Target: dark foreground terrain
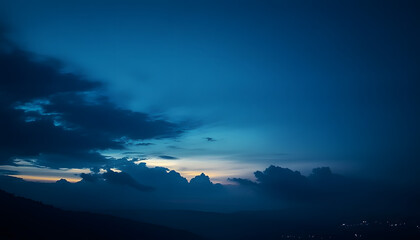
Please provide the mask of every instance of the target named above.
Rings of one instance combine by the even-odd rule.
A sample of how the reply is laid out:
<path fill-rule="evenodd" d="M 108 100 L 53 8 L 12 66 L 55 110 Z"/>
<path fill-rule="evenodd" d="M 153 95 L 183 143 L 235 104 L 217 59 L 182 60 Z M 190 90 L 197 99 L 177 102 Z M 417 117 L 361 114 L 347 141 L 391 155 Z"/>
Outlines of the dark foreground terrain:
<path fill-rule="evenodd" d="M 107 213 L 117 216 L 138 220 L 185 230 L 204 236 L 209 239 L 220 240 L 240 240 L 263 239 L 267 240 L 282 239 L 315 239 L 319 240 L 323 239 L 342 240 L 358 239 L 363 240 L 420 240 L 420 222 L 417 216 L 406 217 L 396 216 L 371 216 L 362 218 L 357 215 L 353 216 L 347 213 L 332 216 L 327 214 L 328 211 L 312 211 L 303 210 L 283 211 L 257 211 L 226 213 L 222 213 L 168 210 L 164 211 L 139 210 L 137 211 L 116 211 Z"/>
<path fill-rule="evenodd" d="M 365 240 L 420 240 L 420 221 L 417 215 L 409 217 L 393 216 L 371 216 L 362 218 L 358 215 L 340 214 L 329 216 L 323 210 L 311 211 L 307 209 L 280 211 L 257 211 L 226 213 L 222 213 L 176 210 L 145 210 L 107 211 L 102 214 L 70 211 L 66 211 L 31 200 L 13 195 L 0 190 L 0 216 L 1 220 L 0 231 L 0 239 L 184 239 L 203 239 L 200 235 L 208 239 L 220 240 L 271 239 L 321 239 L 344 240 L 356 239 Z"/>
<path fill-rule="evenodd" d="M 81 212 L 65 211 L 34 201 L 16 196 L 0 190 L 0 239 L 143 239 L 203 239 L 200 237 L 187 231 L 177 230 L 152 224 L 142 223 L 135 221 L 106 215 Z"/>

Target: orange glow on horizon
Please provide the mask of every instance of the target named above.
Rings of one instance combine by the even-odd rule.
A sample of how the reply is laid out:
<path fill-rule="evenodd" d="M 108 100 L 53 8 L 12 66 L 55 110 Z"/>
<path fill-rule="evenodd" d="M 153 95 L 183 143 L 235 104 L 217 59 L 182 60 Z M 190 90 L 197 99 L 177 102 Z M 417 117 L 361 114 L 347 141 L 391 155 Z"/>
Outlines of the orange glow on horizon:
<path fill-rule="evenodd" d="M 39 182 L 55 182 L 61 179 L 65 179 L 66 180 L 69 182 L 73 183 L 77 182 L 81 180 L 81 178 L 68 177 L 54 176 L 42 176 L 26 175 L 22 175 L 16 174 L 18 175 L 7 175 L 13 177 L 20 178 L 26 181 Z"/>

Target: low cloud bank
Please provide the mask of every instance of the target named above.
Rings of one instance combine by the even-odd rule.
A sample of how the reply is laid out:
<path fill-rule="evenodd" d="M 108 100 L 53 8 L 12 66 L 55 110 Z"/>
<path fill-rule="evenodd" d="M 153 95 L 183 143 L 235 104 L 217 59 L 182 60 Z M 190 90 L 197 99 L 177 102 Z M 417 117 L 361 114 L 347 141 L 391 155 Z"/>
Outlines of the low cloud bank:
<path fill-rule="evenodd" d="M 339 214 L 351 214 L 358 213 L 373 214 L 386 213 L 403 214 L 419 212 L 417 202 L 420 198 L 417 189 L 401 189 L 394 186 L 383 185 L 366 181 L 354 179 L 335 174 L 327 167 L 315 168 L 309 176 L 304 176 L 300 172 L 276 166 L 271 166 L 264 170 L 255 172 L 256 182 L 248 179 L 234 178 L 228 179 L 235 184 L 225 185 L 212 183 L 210 178 L 203 173 L 188 181 L 177 172 L 163 167 L 147 167 L 145 163 L 136 164 L 131 158 L 112 159 L 111 164 L 106 170 L 94 171 L 88 174 L 84 173 L 80 174 L 82 181 L 75 183 L 69 183 L 61 180 L 56 183 L 43 183 L 27 182 L 17 178 L 4 176 L 0 177 L 0 188 L 13 193 L 47 203 L 70 209 L 100 211 L 106 209 L 126 210 L 131 209 L 178 209 L 226 212 L 250 210 L 297 209 L 308 211 L 308 215 L 314 210 L 328 209 L 330 213 L 335 211 Z"/>

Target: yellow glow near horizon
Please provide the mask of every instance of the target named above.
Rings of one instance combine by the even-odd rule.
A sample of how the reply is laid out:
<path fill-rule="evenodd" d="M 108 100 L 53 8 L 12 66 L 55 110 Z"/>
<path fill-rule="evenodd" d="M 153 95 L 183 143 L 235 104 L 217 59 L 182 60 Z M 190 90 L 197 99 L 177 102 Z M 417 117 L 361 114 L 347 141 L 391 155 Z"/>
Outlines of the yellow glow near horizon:
<path fill-rule="evenodd" d="M 203 173 L 210 177 L 212 183 L 233 184 L 226 179 L 231 178 L 240 177 L 253 179 L 253 171 L 262 167 L 254 163 L 238 163 L 237 161 L 229 160 L 229 156 L 207 155 L 209 156 L 200 156 L 181 158 L 175 160 L 171 160 L 158 158 L 150 158 L 146 160 L 139 160 L 135 162 L 136 164 L 145 163 L 147 167 L 151 168 L 156 167 L 164 167 L 170 170 L 175 170 L 188 180 L 189 180 Z M 70 168 L 52 169 L 45 167 L 37 167 L 21 162 L 25 165 L 17 166 L 10 165 L 0 166 L 0 170 L 13 171 L 7 175 L 24 179 L 25 181 L 42 182 L 54 182 L 63 178 L 70 182 L 77 182 L 81 180 L 80 173 L 90 173 L 90 169 L 85 168 L 83 169 Z M 121 170 L 117 168 L 111 168 L 112 171 L 121 172 Z M 100 173 L 104 173 L 105 169 L 100 168 Z"/>
<path fill-rule="evenodd" d="M 32 165 L 31 163 L 23 160 L 18 160 L 20 161 L 15 161 L 20 164 L 18 166 L 12 165 L 6 165 L 0 166 L 0 170 L 10 171 L 10 173 L 6 175 L 23 179 L 26 181 L 41 182 L 54 182 L 61 179 L 65 179 L 70 182 L 77 182 L 81 180 L 79 174 L 84 173 L 90 173 L 90 169 L 84 168 L 80 169 L 74 168 L 67 168 L 53 169 L 46 167 L 41 167 Z"/>
<path fill-rule="evenodd" d="M 211 181 L 214 183 L 224 183 L 222 184 L 230 183 L 226 178 L 237 177 L 248 177 L 252 178 L 253 174 L 249 169 L 259 169 L 252 164 L 241 164 L 239 168 L 237 162 L 228 160 L 214 156 L 206 156 L 201 158 L 183 158 L 175 160 L 155 159 L 141 160 L 137 162 L 139 163 L 141 162 L 146 163 L 146 167 L 165 167 L 171 170 L 174 170 L 180 173 L 181 175 L 189 180 L 194 177 L 203 173 L 210 177 Z M 249 172 L 248 175 L 243 175 L 247 173 L 245 172 Z"/>
<path fill-rule="evenodd" d="M 8 176 L 20 178 L 26 181 L 41 182 L 55 182 L 61 179 L 65 179 L 69 182 L 75 183 L 81 180 L 81 178 L 73 177 L 52 176 L 44 176 L 26 175 L 22 175 L 16 174 L 18 175 L 8 175 Z"/>

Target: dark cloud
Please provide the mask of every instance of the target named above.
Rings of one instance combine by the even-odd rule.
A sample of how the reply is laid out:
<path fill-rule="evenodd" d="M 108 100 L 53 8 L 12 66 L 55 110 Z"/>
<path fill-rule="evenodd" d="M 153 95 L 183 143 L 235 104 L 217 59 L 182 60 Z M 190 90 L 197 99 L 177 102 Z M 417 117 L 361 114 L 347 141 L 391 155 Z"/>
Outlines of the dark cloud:
<path fill-rule="evenodd" d="M 257 183 L 254 182 L 248 179 L 238 178 L 228 178 L 228 181 L 234 182 L 239 184 L 243 186 L 257 186 Z"/>
<path fill-rule="evenodd" d="M 4 157 L 0 162 L 6 163 L 12 157 L 36 157 L 43 153 L 45 163 L 52 161 L 60 165 L 59 159 L 63 160 L 63 166 L 77 165 L 70 162 L 75 160 L 79 163 L 88 162 L 99 163 L 106 159 L 93 151 L 97 150 L 110 148 L 119 149 L 124 148 L 121 144 L 94 134 L 88 134 L 80 130 L 67 130 L 60 126 L 56 126 L 53 119 L 46 116 L 40 116 L 37 120 L 29 122 L 25 121 L 25 114 L 22 110 L 18 110 L 9 108 L 0 108 L 0 115 L 2 119 L 0 142 L 0 151 Z"/>
<path fill-rule="evenodd" d="M 159 157 L 159 158 L 169 160 L 175 160 L 179 158 L 167 155 L 162 155 L 160 156 Z"/>
<path fill-rule="evenodd" d="M 109 100 L 103 97 L 98 99 L 93 103 L 87 100 L 85 95 L 75 94 L 60 94 L 50 98 L 50 103 L 43 106 L 47 114 L 59 113 L 58 118 L 64 125 L 72 128 L 81 129 L 84 131 L 88 131 L 94 134 L 103 134 L 112 139 L 124 137 L 131 139 L 144 139 L 168 137 L 174 137 L 178 135 L 182 132 L 179 126 L 163 120 L 155 120 L 145 113 L 134 112 L 129 110 L 122 109 L 109 102 Z"/>
<path fill-rule="evenodd" d="M 91 183 L 99 181 L 101 178 L 99 174 L 95 173 L 85 174 L 87 173 L 81 173 L 80 176 L 82 179 L 82 181 L 87 182 L 91 182 Z"/>
<path fill-rule="evenodd" d="M 134 188 L 140 191 L 152 191 L 153 189 L 152 187 L 146 186 L 139 183 L 133 178 L 128 174 L 124 172 L 115 172 L 111 170 L 106 170 L 108 171 L 102 174 L 102 175 L 105 181 L 106 181 L 113 184 L 126 185 Z"/>
<path fill-rule="evenodd" d="M 187 186 L 188 181 L 177 172 L 173 170 L 169 170 L 168 168 L 160 167 L 155 167 L 151 168 L 147 167 L 144 161 L 138 164 L 134 163 L 139 159 L 134 159 L 130 161 L 126 158 L 118 159 L 112 161 L 113 165 L 110 165 L 132 176 L 139 182 L 146 185 L 154 187 L 160 189 L 172 188 L 176 191 Z M 174 189 L 175 186 L 179 189 Z"/>
<path fill-rule="evenodd" d="M 82 181 L 68 184 L 44 184 L 28 182 L 9 177 L 0 176 L 0 187 L 6 190 L 49 203 L 80 209 L 121 209 L 121 205 L 126 209 L 167 209 L 187 209 L 221 211 L 226 211 L 260 209 L 276 209 L 290 207 L 304 211 L 317 212 L 327 208 L 332 215 L 335 210 L 348 214 L 372 212 L 380 213 L 387 212 L 409 212 L 414 209 L 418 209 L 418 202 L 419 196 L 415 187 L 405 189 L 395 186 L 375 184 L 365 180 L 358 180 L 334 174 L 326 167 L 314 169 L 312 174 L 305 176 L 289 169 L 271 166 L 264 171 L 255 171 L 259 177 L 255 182 L 247 179 L 229 179 L 240 184 L 234 185 L 228 185 L 214 184 L 209 177 L 203 173 L 193 178 L 189 182 L 177 172 L 163 167 L 147 167 L 145 163 L 136 164 L 134 160 L 124 158 L 110 160 L 106 171 L 98 171 L 89 174 L 81 173 Z M 301 189 L 290 190 L 285 184 Z"/>
<path fill-rule="evenodd" d="M 43 166 L 47 166 L 51 168 L 60 168 L 64 167 L 69 168 L 91 168 L 97 166 L 97 167 L 104 166 L 108 162 L 108 158 L 95 151 L 90 151 L 84 152 L 80 151 L 80 152 L 67 153 L 53 154 L 44 154 L 42 153 L 36 156 L 35 164 Z"/>
<path fill-rule="evenodd" d="M 302 175 L 297 171 L 293 171 L 287 168 L 278 167 L 274 166 L 270 166 L 262 172 L 257 170 L 254 174 L 260 186 L 266 191 L 275 195 L 279 195 L 283 197 L 297 197 L 302 198 L 307 194 L 309 186 L 308 181 L 306 177 Z"/>
<path fill-rule="evenodd" d="M 25 102 L 37 98 L 44 98 L 54 94 L 68 92 L 90 91 L 100 86 L 101 83 L 89 81 L 78 75 L 67 73 L 61 73 L 62 64 L 58 60 L 46 59 L 43 61 L 36 60 L 36 56 L 27 52 L 14 48 L 12 52 L 0 52 L 0 93 L 3 103 Z"/>
<path fill-rule="evenodd" d="M 208 176 L 203 173 L 199 174 L 201 175 L 196 176 L 190 180 L 190 184 L 192 185 L 201 186 L 209 186 L 213 184 Z"/>
<path fill-rule="evenodd" d="M 216 141 L 214 138 L 210 137 L 206 137 L 205 139 L 210 142 L 212 142 Z"/>
<path fill-rule="evenodd" d="M 61 178 L 63 179 L 61 179 L 55 182 L 58 184 L 70 184 L 70 182 L 69 182 L 65 179 Z"/>
<path fill-rule="evenodd" d="M 309 176 L 303 176 L 300 172 L 276 166 L 271 166 L 263 171 L 256 171 L 254 174 L 256 178 L 256 183 L 247 179 L 237 178 L 228 179 L 244 187 L 250 188 L 278 199 L 308 202 L 330 201 L 340 199 L 354 200 L 356 195 L 357 197 L 367 196 L 365 190 L 372 186 L 365 181 L 364 182 L 354 179 L 346 178 L 337 174 L 333 174 L 329 167 L 325 167 L 315 168 Z"/>
<path fill-rule="evenodd" d="M 119 158 L 121 159 L 112 159 L 107 164 L 107 169 L 117 169 L 121 171 L 121 174 L 126 174 L 135 180 L 135 181 L 145 185 L 150 186 L 160 191 L 181 193 L 200 192 L 200 189 L 204 189 L 210 187 L 220 188 L 221 184 L 213 184 L 208 176 L 203 173 L 192 178 L 189 183 L 179 172 L 163 167 L 148 167 L 145 162 L 136 162 L 140 159 Z M 97 173 L 85 174 L 80 174 L 84 181 L 91 182 L 97 182 L 106 179 L 107 177 L 105 173 L 95 172 Z M 111 170 L 107 170 L 107 173 L 111 171 L 111 175 L 116 173 Z"/>
<path fill-rule="evenodd" d="M 369 213 L 381 214 L 385 212 L 409 212 L 413 209 L 418 209 L 417 202 L 419 198 L 416 184 L 403 188 L 398 185 L 393 185 L 361 179 L 347 177 L 333 173 L 329 167 L 325 167 L 315 168 L 309 176 L 303 176 L 299 172 L 284 168 L 271 166 L 263 171 L 255 171 L 256 182 L 236 177 L 228 180 L 238 183 L 238 187 L 251 191 L 255 194 L 268 196 L 274 201 L 283 204 L 283 206 L 295 207 L 309 211 L 313 211 L 313 209 L 325 209 L 331 213 L 335 211 L 350 215 L 359 214 L 371 214 Z"/>
<path fill-rule="evenodd" d="M 143 142 L 141 143 L 137 143 L 134 145 L 141 146 L 146 146 L 155 145 L 152 143 L 146 143 L 148 142 L 144 143 Z"/>
<path fill-rule="evenodd" d="M 161 119 L 154 119 L 147 114 L 119 108 L 105 97 L 99 95 L 99 91 L 102 86 L 99 82 L 90 81 L 79 75 L 63 72 L 63 64 L 54 59 L 42 58 L 12 46 L 6 49 L 0 48 L 0 99 L 2 103 L 0 107 L 1 130 L 0 143 L 0 164 L 10 164 L 13 157 L 28 157 L 38 159 L 38 163 L 51 167 L 92 167 L 104 164 L 108 160 L 97 151 L 108 149 L 124 149 L 126 140 L 135 140 L 170 137 L 175 137 L 183 132 L 180 126 Z M 146 146 L 152 143 L 141 143 Z"/>
<path fill-rule="evenodd" d="M 117 185 L 128 186 L 140 191 L 149 192 L 154 190 L 154 188 L 152 187 L 141 184 L 135 179 L 127 173 L 125 172 L 117 172 L 110 169 L 109 169 L 105 171 L 107 172 L 101 173 L 91 173 L 87 174 L 85 173 L 81 173 L 80 176 L 82 178 L 82 182 L 89 183 L 96 183 L 103 182 Z"/>

